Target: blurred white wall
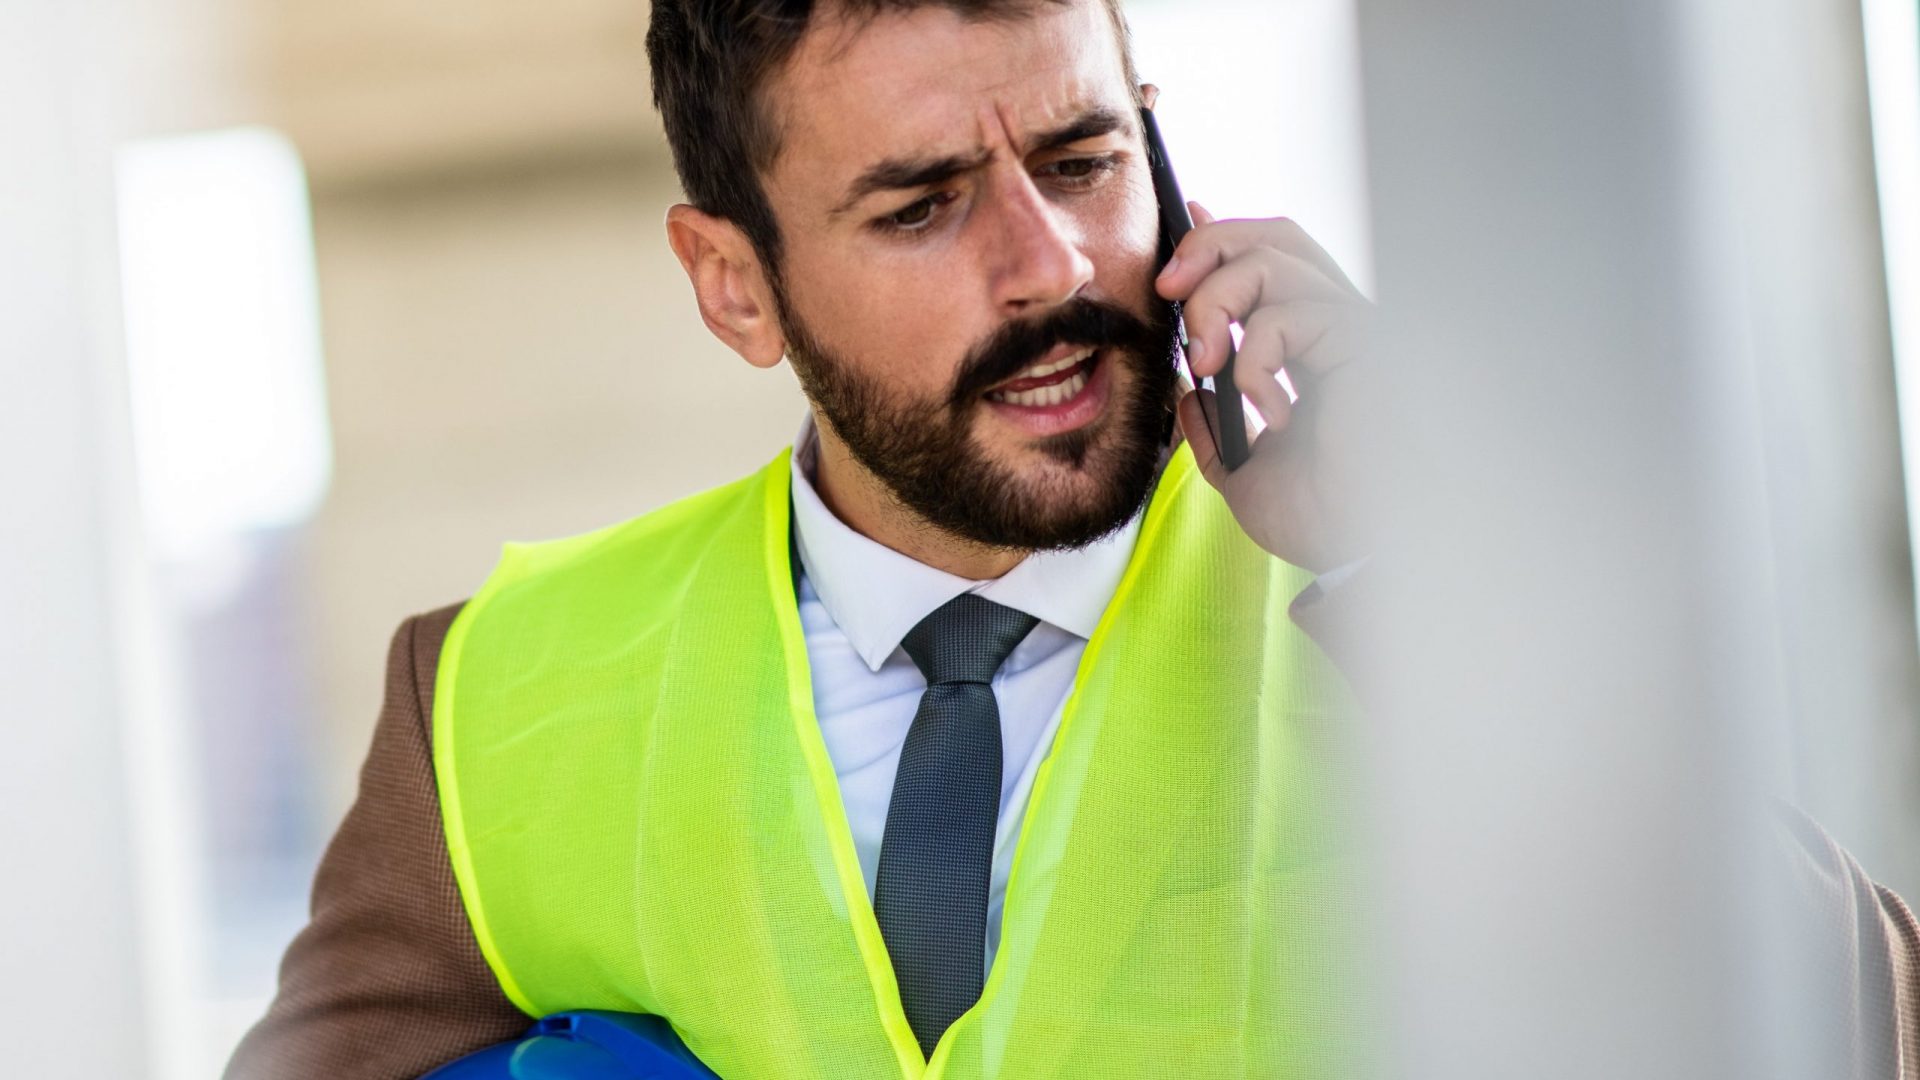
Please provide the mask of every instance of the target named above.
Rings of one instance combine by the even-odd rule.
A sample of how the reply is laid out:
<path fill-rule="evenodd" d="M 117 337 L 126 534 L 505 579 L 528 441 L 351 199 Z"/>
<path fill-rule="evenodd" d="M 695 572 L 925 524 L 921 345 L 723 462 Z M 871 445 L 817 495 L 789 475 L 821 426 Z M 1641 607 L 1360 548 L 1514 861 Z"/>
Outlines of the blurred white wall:
<path fill-rule="evenodd" d="M 138 954 L 138 920 L 123 742 L 120 621 L 114 589 L 128 560 L 126 432 L 115 359 L 111 230 L 106 227 L 115 100 L 98 12 L 55 0 L 24 0 L 0 6 L 0 262 L 0 487 L 0 735 L 0 865 L 7 867 L 0 902 L 0 1010 L 16 1034 L 4 1051 L 6 1073 L 54 1078 L 145 1076 L 149 1036 Z"/>

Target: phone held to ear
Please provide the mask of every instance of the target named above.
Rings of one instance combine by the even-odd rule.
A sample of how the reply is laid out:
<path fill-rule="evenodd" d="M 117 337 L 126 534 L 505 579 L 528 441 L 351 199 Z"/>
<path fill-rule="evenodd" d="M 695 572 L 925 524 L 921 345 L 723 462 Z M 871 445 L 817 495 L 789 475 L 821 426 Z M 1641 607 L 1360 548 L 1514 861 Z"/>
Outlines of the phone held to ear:
<path fill-rule="evenodd" d="M 1148 161 L 1161 219 L 1161 242 L 1158 265 L 1164 267 L 1178 243 L 1195 227 L 1170 163 L 1156 119 L 1151 109 L 1141 108 L 1141 113 L 1148 155 Z M 1229 342 L 1224 366 L 1211 380 L 1219 423 L 1218 431 L 1208 424 L 1223 463 L 1229 471 L 1237 469 L 1249 456 L 1243 398 L 1235 387 L 1234 376 L 1236 351 Z M 1182 346 L 1187 339 L 1182 325 Z M 1180 312 L 1176 304 L 1176 320 Z"/>

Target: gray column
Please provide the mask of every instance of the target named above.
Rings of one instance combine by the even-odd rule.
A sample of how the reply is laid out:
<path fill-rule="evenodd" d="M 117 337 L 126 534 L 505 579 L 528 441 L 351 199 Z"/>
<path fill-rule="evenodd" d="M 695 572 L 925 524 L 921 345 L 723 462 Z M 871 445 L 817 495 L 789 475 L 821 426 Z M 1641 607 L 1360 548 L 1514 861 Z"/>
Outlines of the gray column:
<path fill-rule="evenodd" d="M 1817 936 L 1784 910 L 1764 798 L 1775 793 L 1810 803 L 1840 835 L 1905 881 L 1906 855 L 1886 839 L 1913 818 L 1876 779 L 1913 762 L 1915 647 L 1855 9 L 1810 0 L 1542 2 L 1359 0 L 1384 364 L 1391 374 L 1395 466 L 1378 493 L 1394 515 L 1369 661 L 1377 708 L 1367 722 L 1389 1074 L 1424 1077 L 1674 1078 L 1838 1075 L 1826 1036 L 1837 1006 L 1802 966 Z"/>

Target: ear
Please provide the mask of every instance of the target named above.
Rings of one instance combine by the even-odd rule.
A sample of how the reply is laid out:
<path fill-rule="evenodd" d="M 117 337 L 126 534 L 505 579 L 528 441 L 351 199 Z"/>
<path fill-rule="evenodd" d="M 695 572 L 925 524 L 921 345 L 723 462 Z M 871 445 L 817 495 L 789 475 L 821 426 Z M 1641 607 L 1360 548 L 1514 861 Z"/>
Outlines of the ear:
<path fill-rule="evenodd" d="M 1154 108 L 1160 89 L 1157 85 L 1150 83 L 1142 83 L 1139 88 L 1141 100 L 1146 108 L 1150 110 Z"/>
<path fill-rule="evenodd" d="M 666 221 L 668 242 L 690 279 L 704 323 L 716 337 L 754 366 L 769 368 L 776 366 L 784 356 L 785 344 L 765 269 L 747 236 L 733 222 L 701 211 L 687 204 L 676 204 L 669 209 Z"/>

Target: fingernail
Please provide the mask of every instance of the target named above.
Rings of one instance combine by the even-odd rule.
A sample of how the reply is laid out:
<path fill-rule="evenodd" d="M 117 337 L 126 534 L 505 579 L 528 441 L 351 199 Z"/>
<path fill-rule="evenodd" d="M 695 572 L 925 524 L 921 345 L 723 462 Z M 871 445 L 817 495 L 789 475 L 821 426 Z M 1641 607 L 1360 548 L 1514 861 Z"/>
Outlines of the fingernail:
<path fill-rule="evenodd" d="M 1164 279 L 1173 275 L 1180 264 L 1180 258 L 1176 255 L 1171 257 L 1161 271 L 1159 277 Z"/>
<path fill-rule="evenodd" d="M 1186 349 L 1189 363 L 1196 363 L 1201 359 L 1204 353 L 1204 344 L 1202 340 L 1196 338 L 1189 341 Z"/>

